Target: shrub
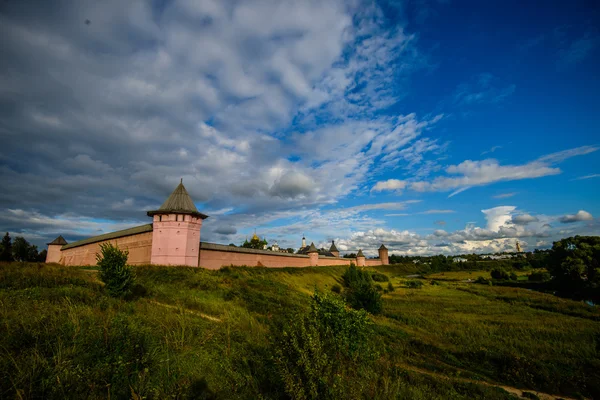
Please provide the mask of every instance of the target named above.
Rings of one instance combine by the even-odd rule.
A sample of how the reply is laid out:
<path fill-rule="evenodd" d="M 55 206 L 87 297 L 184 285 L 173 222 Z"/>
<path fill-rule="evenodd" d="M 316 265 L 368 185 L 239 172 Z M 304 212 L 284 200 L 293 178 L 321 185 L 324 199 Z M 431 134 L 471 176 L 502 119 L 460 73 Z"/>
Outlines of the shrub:
<path fill-rule="evenodd" d="M 432 280 L 431 283 L 431 285 L 435 286 L 439 286 L 440 284 L 438 281 L 434 280 Z"/>
<path fill-rule="evenodd" d="M 346 289 L 345 294 L 346 300 L 350 306 L 356 309 L 363 309 L 375 314 L 381 312 L 382 308 L 382 300 L 381 295 L 373 285 L 372 278 L 368 272 L 358 269 L 355 265 L 351 264 L 342 276 L 343 282 Z"/>
<path fill-rule="evenodd" d="M 515 281 L 518 280 L 518 277 L 516 273 L 512 272 L 511 274 L 510 272 L 510 279 Z"/>
<path fill-rule="evenodd" d="M 473 282 L 480 284 L 487 284 L 489 283 L 488 279 L 485 278 L 481 276 L 480 276 Z"/>
<path fill-rule="evenodd" d="M 351 307 L 358 310 L 363 309 L 373 314 L 377 314 L 381 312 L 383 304 L 382 296 L 372 284 L 362 283 L 360 284 L 356 284 L 346 289 L 346 300 Z"/>
<path fill-rule="evenodd" d="M 392 292 L 394 291 L 394 287 L 391 282 L 388 282 L 387 289 L 388 292 Z"/>
<path fill-rule="evenodd" d="M 388 282 L 389 280 L 389 279 L 386 275 L 379 273 L 373 273 L 371 276 L 373 281 L 380 282 Z"/>
<path fill-rule="evenodd" d="M 423 284 L 423 282 L 419 280 L 411 280 L 406 282 L 407 287 L 415 289 L 422 288 Z"/>
<path fill-rule="evenodd" d="M 551 279 L 551 275 L 547 272 L 533 272 L 528 276 L 528 280 L 531 281 L 541 282 L 548 281 Z"/>
<path fill-rule="evenodd" d="M 536 400 L 540 400 L 540 398 L 535 394 L 531 392 L 525 392 L 525 390 L 522 394 L 523 397 L 526 398 Z"/>
<path fill-rule="evenodd" d="M 510 279 L 508 272 L 503 269 L 499 268 L 496 268 L 491 271 L 491 276 L 493 279 L 502 280 L 506 280 Z"/>
<path fill-rule="evenodd" d="M 97 264 L 100 268 L 100 278 L 105 284 L 110 295 L 114 297 L 124 297 L 130 294 L 135 280 L 135 276 L 133 270 L 130 266 L 126 265 L 128 256 L 128 251 L 123 251 L 110 243 L 100 244 L 101 254 L 96 254 Z"/>
<path fill-rule="evenodd" d="M 374 286 L 376 290 L 380 292 L 383 291 L 383 286 L 382 288 L 381 284 L 375 284 Z"/>
<path fill-rule="evenodd" d="M 371 329 L 371 323 L 366 312 L 347 309 L 342 301 L 332 296 L 322 295 L 316 291 L 312 298 L 310 312 L 295 319 L 282 334 L 277 343 L 275 360 L 278 374 L 282 381 L 286 392 L 291 399 L 313 399 L 362 398 L 361 392 L 367 389 L 369 380 L 374 378 L 370 364 L 376 356 L 369 346 L 368 340 Z"/>
<path fill-rule="evenodd" d="M 357 268 L 353 263 L 346 270 L 342 276 L 344 286 L 349 287 L 360 284 L 365 283 L 371 284 L 372 280 L 371 275 L 366 271 L 361 270 Z"/>
<path fill-rule="evenodd" d="M 340 285 L 339 284 L 335 284 L 331 287 L 331 291 L 335 293 L 339 294 L 341 293 L 341 289 L 342 289 Z"/>

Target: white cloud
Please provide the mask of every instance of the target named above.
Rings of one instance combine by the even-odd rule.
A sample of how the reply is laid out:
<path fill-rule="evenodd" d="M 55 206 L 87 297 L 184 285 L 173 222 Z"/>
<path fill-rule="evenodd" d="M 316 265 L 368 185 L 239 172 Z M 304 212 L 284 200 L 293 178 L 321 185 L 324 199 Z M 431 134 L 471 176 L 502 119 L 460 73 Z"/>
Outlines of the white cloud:
<path fill-rule="evenodd" d="M 576 214 L 569 214 L 565 215 L 558 220 L 562 223 L 571 223 L 583 221 L 588 221 L 593 220 L 593 215 L 588 212 L 583 210 L 579 210 Z"/>
<path fill-rule="evenodd" d="M 529 179 L 560 174 L 562 170 L 552 165 L 561 162 L 571 157 L 588 154 L 597 151 L 599 147 L 583 146 L 547 155 L 525 164 L 519 165 L 500 165 L 498 161 L 493 159 L 478 161 L 467 160 L 457 165 L 450 165 L 445 170 L 450 176 L 437 177 L 432 181 L 419 181 L 410 183 L 409 187 L 416 191 L 443 191 L 454 190 L 450 197 L 475 186 L 487 185 L 496 182 Z"/>
<path fill-rule="evenodd" d="M 400 180 L 394 179 L 390 179 L 386 181 L 380 181 L 375 184 L 371 190 L 375 192 L 385 191 L 389 190 L 390 191 L 398 191 L 403 190 L 406 186 L 408 182 Z"/>
<path fill-rule="evenodd" d="M 503 199 L 512 197 L 516 195 L 518 193 L 514 192 L 509 192 L 511 193 L 504 193 L 493 196 L 492 197 L 496 199 Z"/>
<path fill-rule="evenodd" d="M 600 174 L 591 174 L 583 176 L 573 179 L 571 180 L 585 180 L 589 179 L 598 178 L 600 177 Z"/>

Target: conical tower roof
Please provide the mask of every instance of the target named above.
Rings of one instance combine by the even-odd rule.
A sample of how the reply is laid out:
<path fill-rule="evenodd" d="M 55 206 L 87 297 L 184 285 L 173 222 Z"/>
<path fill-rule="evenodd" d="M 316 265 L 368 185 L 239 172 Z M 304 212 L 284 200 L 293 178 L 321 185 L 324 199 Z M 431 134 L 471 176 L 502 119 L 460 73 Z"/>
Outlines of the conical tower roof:
<path fill-rule="evenodd" d="M 357 252 L 357 257 L 365 257 L 362 251 L 362 249 L 359 249 L 358 254 Z"/>
<path fill-rule="evenodd" d="M 387 250 L 387 248 L 383 245 L 385 244 L 382 244 L 379 249 L 380 250 Z"/>
<path fill-rule="evenodd" d="M 335 245 L 334 241 L 332 239 L 332 242 L 331 246 L 329 250 L 329 252 L 339 252 L 339 251 Z"/>
<path fill-rule="evenodd" d="M 199 212 L 186 189 L 181 181 L 180 183 L 171 194 L 158 210 L 148 211 L 148 216 L 151 216 L 159 214 L 167 214 L 172 213 L 193 215 L 203 219 L 207 218 L 208 216 Z"/>
<path fill-rule="evenodd" d="M 49 243 L 46 244 L 48 245 L 64 245 L 68 244 L 66 240 L 61 235 L 59 236 L 51 242 Z"/>
<path fill-rule="evenodd" d="M 307 252 L 309 253 L 318 252 L 318 249 L 315 247 L 314 242 L 311 242 L 311 244 Z"/>

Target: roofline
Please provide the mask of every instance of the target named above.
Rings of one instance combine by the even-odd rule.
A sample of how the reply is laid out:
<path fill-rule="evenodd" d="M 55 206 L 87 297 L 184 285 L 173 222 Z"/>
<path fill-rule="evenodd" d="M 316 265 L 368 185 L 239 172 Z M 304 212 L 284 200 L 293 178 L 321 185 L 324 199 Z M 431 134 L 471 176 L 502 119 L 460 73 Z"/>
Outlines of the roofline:
<path fill-rule="evenodd" d="M 172 214 L 179 214 L 190 215 L 198 217 L 204 220 L 204 219 L 208 218 L 208 216 L 202 213 L 195 211 L 173 210 L 162 210 L 158 210 L 148 211 L 147 214 L 149 216 L 159 215 Z"/>
<path fill-rule="evenodd" d="M 91 237 L 67 244 L 62 246 L 61 249 L 62 250 L 78 247 L 103 241 L 108 240 L 149 232 L 153 232 L 153 224 L 146 224 L 126 229 L 109 233 Z"/>

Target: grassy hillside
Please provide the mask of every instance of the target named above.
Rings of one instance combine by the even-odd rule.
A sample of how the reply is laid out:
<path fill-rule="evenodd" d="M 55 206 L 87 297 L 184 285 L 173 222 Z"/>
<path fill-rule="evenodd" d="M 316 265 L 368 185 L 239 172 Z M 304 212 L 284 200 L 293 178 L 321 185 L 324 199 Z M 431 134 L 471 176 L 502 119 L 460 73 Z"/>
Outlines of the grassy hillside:
<path fill-rule="evenodd" d="M 93 269 L 17 263 L 0 265 L 0 398 L 285 398 L 275 356 L 282 330 L 294 325 L 309 306 L 314 289 L 329 293 L 344 271 L 344 267 L 266 269 L 262 268 L 225 268 L 219 271 L 173 267 L 136 267 L 138 286 L 135 298 L 127 301 L 109 298 Z M 419 272 L 409 265 L 373 268 L 389 277 L 396 290 L 384 295 L 384 313 L 373 317 L 372 345 L 376 348 L 372 379 L 364 382 L 363 393 L 370 398 L 461 399 L 512 399 L 511 388 L 555 394 L 564 397 L 600 397 L 600 312 L 597 307 L 517 288 L 478 285 L 454 280 L 435 281 L 426 278 L 421 289 L 407 289 L 404 275 Z"/>

